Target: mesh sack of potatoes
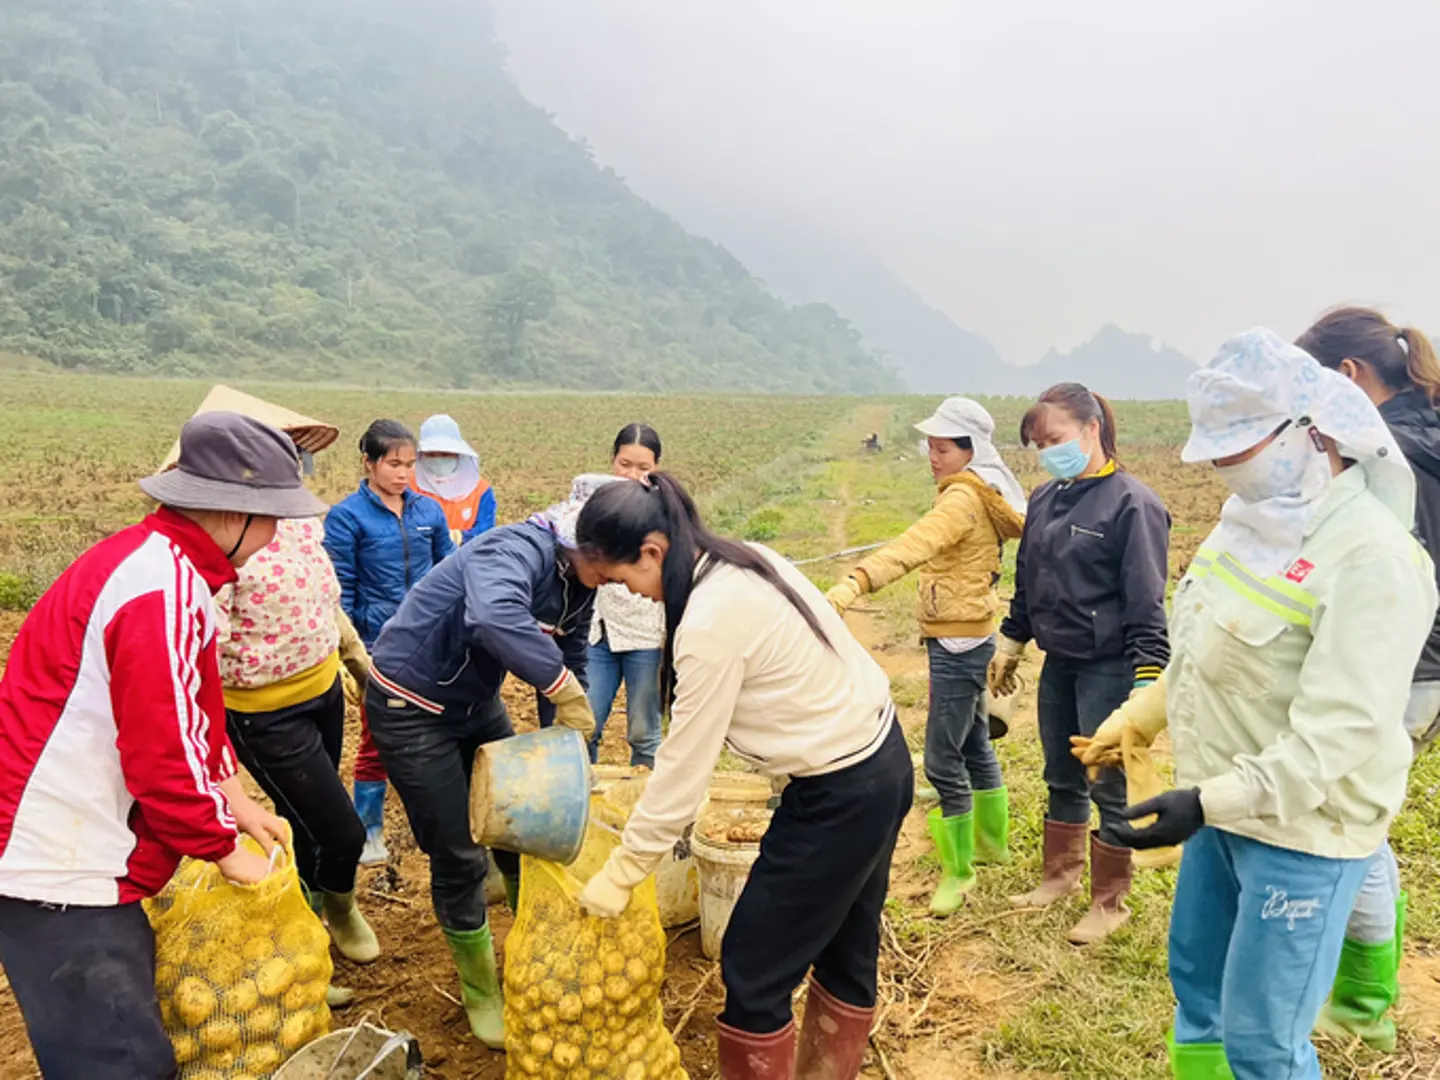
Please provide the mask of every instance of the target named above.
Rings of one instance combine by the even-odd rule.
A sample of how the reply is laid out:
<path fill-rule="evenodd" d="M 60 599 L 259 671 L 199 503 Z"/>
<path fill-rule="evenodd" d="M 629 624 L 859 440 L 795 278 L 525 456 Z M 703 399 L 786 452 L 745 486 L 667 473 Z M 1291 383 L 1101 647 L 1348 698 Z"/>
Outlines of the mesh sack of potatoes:
<path fill-rule="evenodd" d="M 665 959 L 665 935 L 661 926 L 653 876 L 637 887 L 625 912 L 613 920 L 585 915 L 577 899 L 590 875 L 599 870 L 619 840 L 611 830 L 592 825 L 579 858 L 570 868 L 527 856 L 522 861 L 522 886 L 517 919 L 505 943 L 505 1019 L 508 1080 L 688 1080 L 676 1046 L 664 1026 L 660 995 Z"/>
<path fill-rule="evenodd" d="M 170 1034 L 183 1080 L 263 1080 L 304 1044 L 329 1032 L 331 1016 L 325 999 L 332 972 L 328 934 L 306 902 L 292 858 L 281 852 L 270 875 L 255 886 L 228 883 L 214 864 L 186 859 L 162 894 L 144 904 L 156 937 L 156 988 L 166 1029 Z M 245 838 L 246 846 L 259 850 L 252 840 Z"/>

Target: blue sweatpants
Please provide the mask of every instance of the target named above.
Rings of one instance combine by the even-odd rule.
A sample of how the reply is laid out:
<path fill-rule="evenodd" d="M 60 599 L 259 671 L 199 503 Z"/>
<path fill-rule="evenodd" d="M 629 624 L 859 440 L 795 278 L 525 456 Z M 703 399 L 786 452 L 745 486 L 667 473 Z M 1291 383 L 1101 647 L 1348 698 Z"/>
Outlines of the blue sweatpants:
<path fill-rule="evenodd" d="M 1172 914 L 1168 967 L 1177 1002 L 1174 1036 L 1177 1043 L 1222 1043 L 1235 1080 L 1322 1080 L 1310 1035 L 1333 982 L 1349 917 L 1371 860 L 1339 860 L 1304 854 L 1206 827 L 1185 844 Z"/>

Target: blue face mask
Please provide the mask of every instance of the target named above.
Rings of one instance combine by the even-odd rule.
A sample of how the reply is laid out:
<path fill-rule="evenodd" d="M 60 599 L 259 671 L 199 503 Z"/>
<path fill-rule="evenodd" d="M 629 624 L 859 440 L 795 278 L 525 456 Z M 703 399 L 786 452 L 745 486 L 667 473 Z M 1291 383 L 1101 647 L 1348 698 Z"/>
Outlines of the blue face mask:
<path fill-rule="evenodd" d="M 1091 456 L 1082 449 L 1078 438 L 1062 444 L 1044 449 L 1040 453 L 1041 465 L 1055 478 L 1061 480 L 1072 479 L 1081 475 L 1089 465 Z"/>

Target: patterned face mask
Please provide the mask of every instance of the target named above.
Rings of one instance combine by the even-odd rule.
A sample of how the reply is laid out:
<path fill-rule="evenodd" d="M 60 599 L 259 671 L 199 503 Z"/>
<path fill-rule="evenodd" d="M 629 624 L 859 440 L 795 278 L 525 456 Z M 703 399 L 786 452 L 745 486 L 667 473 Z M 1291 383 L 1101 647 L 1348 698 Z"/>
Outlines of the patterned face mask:
<path fill-rule="evenodd" d="M 439 478 L 449 477 L 457 471 L 459 466 L 459 457 L 454 455 L 425 455 L 424 464 L 427 471 L 432 475 Z"/>
<path fill-rule="evenodd" d="M 1238 464 L 1216 467 L 1217 475 L 1233 494 L 1248 504 L 1256 504 L 1270 499 L 1306 497 L 1314 493 L 1307 488 L 1323 487 L 1329 471 L 1316 468 L 1326 453 L 1309 421 L 1287 423 L 1283 430 L 1255 456 Z"/>

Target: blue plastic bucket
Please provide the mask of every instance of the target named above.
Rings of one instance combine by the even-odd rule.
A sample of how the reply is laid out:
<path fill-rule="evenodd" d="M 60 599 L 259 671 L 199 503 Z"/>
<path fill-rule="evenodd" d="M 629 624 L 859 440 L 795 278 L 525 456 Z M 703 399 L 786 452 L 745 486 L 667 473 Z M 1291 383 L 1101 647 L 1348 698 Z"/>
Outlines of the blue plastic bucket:
<path fill-rule="evenodd" d="M 577 730 L 556 726 L 482 745 L 476 755 L 472 777 L 470 810 L 471 834 L 478 843 L 567 865 L 578 857 L 586 835 L 590 806 L 590 767 L 586 742 Z"/>

